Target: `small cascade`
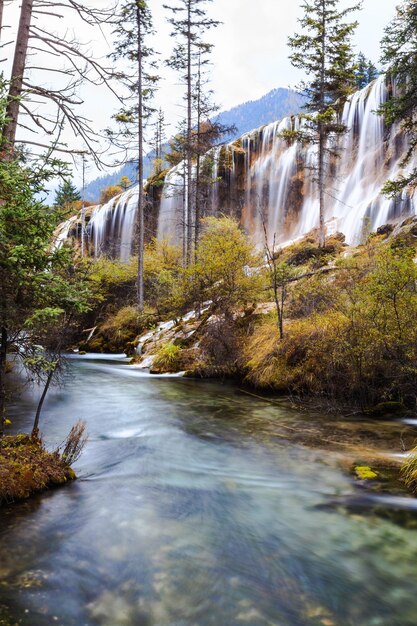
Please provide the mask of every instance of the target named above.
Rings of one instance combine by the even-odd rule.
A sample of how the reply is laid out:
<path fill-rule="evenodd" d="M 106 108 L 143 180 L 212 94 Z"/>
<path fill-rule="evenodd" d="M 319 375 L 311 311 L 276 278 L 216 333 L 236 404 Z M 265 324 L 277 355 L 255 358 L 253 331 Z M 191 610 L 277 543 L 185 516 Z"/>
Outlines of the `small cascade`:
<path fill-rule="evenodd" d="M 64 243 L 69 237 L 72 230 L 76 227 L 78 218 L 77 216 L 73 216 L 58 226 L 54 233 L 52 246 L 54 250 L 60 249 Z"/>

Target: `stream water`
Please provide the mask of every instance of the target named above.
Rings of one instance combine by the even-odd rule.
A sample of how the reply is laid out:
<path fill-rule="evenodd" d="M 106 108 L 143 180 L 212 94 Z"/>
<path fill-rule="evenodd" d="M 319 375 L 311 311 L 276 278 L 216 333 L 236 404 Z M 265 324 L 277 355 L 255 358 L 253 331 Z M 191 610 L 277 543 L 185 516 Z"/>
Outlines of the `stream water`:
<path fill-rule="evenodd" d="M 368 450 L 401 453 L 405 440 L 408 446 L 417 433 L 414 425 L 372 423 L 334 419 L 297 411 L 280 401 L 266 402 L 230 385 L 168 377 L 153 377 L 127 365 L 122 358 L 73 357 L 66 387 L 51 392 L 41 424 L 49 446 L 59 444 L 78 418 L 88 421 L 89 441 L 76 468 L 80 480 L 22 504 L 0 509 L 0 625 L 38 626 L 267 626 L 415 626 L 417 618 L 417 501 L 401 495 L 378 495 L 360 488 L 347 469 Z M 15 431 L 28 429 L 36 397 L 35 391 L 28 390 L 11 407 Z M 403 523 L 401 511 L 407 512 L 407 524 Z"/>

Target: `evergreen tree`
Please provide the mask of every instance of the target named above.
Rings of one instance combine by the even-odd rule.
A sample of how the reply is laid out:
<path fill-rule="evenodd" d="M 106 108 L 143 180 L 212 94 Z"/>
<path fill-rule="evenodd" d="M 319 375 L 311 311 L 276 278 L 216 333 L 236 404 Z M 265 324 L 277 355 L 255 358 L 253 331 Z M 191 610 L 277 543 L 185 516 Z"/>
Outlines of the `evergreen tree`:
<path fill-rule="evenodd" d="M 209 30 L 218 26 L 219 22 L 207 16 L 207 4 L 214 0 L 175 0 L 175 4 L 163 6 L 174 15 L 168 22 L 173 26 L 172 35 L 177 41 L 172 55 L 168 61 L 168 65 L 179 72 L 186 88 L 185 98 L 186 104 L 186 115 L 183 132 L 184 137 L 185 185 L 184 222 L 185 236 L 184 248 L 187 263 L 191 263 L 193 247 L 193 227 L 197 220 L 195 215 L 196 205 L 196 194 L 193 182 L 193 167 L 196 156 L 195 147 L 196 127 L 198 136 L 201 119 L 198 108 L 202 101 L 201 62 L 202 49 L 207 54 L 211 51 L 211 46 L 202 40 L 202 36 Z"/>
<path fill-rule="evenodd" d="M 377 78 L 380 74 L 379 70 L 378 69 L 374 63 L 370 60 L 368 60 L 366 71 L 367 80 L 367 84 L 369 84 Z"/>
<path fill-rule="evenodd" d="M 0 160 L 0 439 L 3 435 L 6 418 L 6 393 L 5 382 L 7 353 L 12 350 L 21 354 L 24 366 L 30 373 L 30 378 L 46 382 L 37 413 L 37 423 L 43 400 L 54 376 L 58 371 L 63 338 L 74 315 L 88 310 L 90 297 L 85 279 L 85 266 L 79 267 L 71 249 L 65 246 L 59 249 L 51 246 L 55 222 L 51 217 L 51 212 L 38 198 L 45 193 L 44 185 L 56 176 L 58 163 L 54 162 L 48 166 L 40 161 L 37 166 L 26 168 L 22 160 L 10 158 Z M 0 109 L 5 103 L 0 101 Z"/>
<path fill-rule="evenodd" d="M 146 0 L 124 0 L 120 12 L 120 22 L 114 33 L 117 38 L 115 50 L 112 56 L 116 59 L 121 58 L 126 59 L 130 65 L 131 72 L 124 74 L 123 78 L 128 87 L 130 94 L 126 101 L 126 106 L 116 115 L 116 120 L 122 124 L 123 130 L 120 136 L 123 143 L 127 142 L 129 150 L 133 143 L 137 155 L 138 171 L 138 198 L 136 231 L 137 235 L 138 266 L 137 285 L 137 300 L 138 308 L 141 312 L 144 307 L 144 214 L 145 194 L 143 186 L 144 176 L 144 162 L 145 124 L 152 112 L 149 102 L 153 94 L 158 78 L 152 71 L 156 67 L 153 58 L 155 54 L 154 50 L 147 46 L 146 39 L 152 32 L 152 17 Z"/>
<path fill-rule="evenodd" d="M 357 58 L 357 67 L 355 73 L 356 85 L 359 90 L 363 88 L 367 85 L 367 60 L 364 54 L 360 52 Z"/>
<path fill-rule="evenodd" d="M 349 14 L 360 8 L 360 4 L 344 9 L 339 8 L 340 0 L 307 0 L 304 4 L 304 15 L 299 21 L 303 30 L 302 34 L 297 34 L 289 39 L 289 45 L 292 50 L 290 57 L 293 66 L 303 70 L 309 78 L 299 86 L 299 91 L 307 96 L 306 112 L 303 116 L 305 123 L 301 130 L 283 133 L 289 139 L 298 139 L 304 142 L 316 144 L 318 149 L 317 170 L 316 180 L 319 194 L 320 247 L 325 245 L 325 227 L 324 223 L 328 160 L 329 155 L 334 155 L 334 150 L 328 141 L 331 137 L 346 132 L 347 128 L 338 122 L 337 117 L 348 97 L 355 88 L 355 65 L 351 42 L 351 38 L 358 23 L 345 20 Z"/>
<path fill-rule="evenodd" d="M 417 147 L 417 0 L 405 0 L 397 8 L 395 17 L 386 29 L 382 44 L 382 62 L 392 77 L 395 88 L 387 101 L 381 108 L 380 112 L 385 115 L 385 120 L 389 125 L 398 122 L 400 123 L 409 140 L 409 148 L 401 166 L 405 167 L 409 165 Z M 417 185 L 417 166 L 394 181 L 389 181 L 385 186 L 385 192 L 391 195 L 397 195 L 407 188 L 414 189 Z"/>
<path fill-rule="evenodd" d="M 156 119 L 154 123 L 154 127 L 153 152 L 154 156 L 153 167 L 153 174 L 156 175 L 160 174 L 164 168 L 164 151 L 163 147 L 166 140 L 165 130 L 166 126 L 165 121 L 165 116 L 162 108 L 159 108 L 156 115 Z"/>
<path fill-rule="evenodd" d="M 374 63 L 369 59 L 361 52 L 358 55 L 356 63 L 356 69 L 355 73 L 356 85 L 358 89 L 362 89 L 365 87 L 378 77 L 379 73 Z"/>
<path fill-rule="evenodd" d="M 59 209 L 60 214 L 65 217 L 74 212 L 77 202 L 81 201 L 81 195 L 73 183 L 71 179 L 65 179 L 59 186 L 56 192 L 55 199 L 53 205 L 54 209 Z"/>

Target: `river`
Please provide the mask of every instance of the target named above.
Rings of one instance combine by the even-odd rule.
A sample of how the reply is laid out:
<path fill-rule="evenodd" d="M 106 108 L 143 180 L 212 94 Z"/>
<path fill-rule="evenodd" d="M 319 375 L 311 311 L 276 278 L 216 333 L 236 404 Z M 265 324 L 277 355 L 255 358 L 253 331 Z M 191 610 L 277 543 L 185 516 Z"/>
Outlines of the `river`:
<path fill-rule="evenodd" d="M 121 357 L 90 357 L 73 357 L 66 386 L 50 393 L 41 422 L 48 445 L 60 444 L 76 419 L 86 419 L 90 438 L 76 469 L 80 480 L 27 502 L 0 509 L 0 625 L 49 626 L 282 626 L 415 626 L 417 617 L 417 501 L 402 495 L 379 495 L 363 489 L 348 472 L 351 462 L 360 460 L 363 450 L 401 452 L 401 443 L 417 434 L 412 426 L 341 420 L 294 409 L 285 401 L 259 399 L 230 384 L 151 376 L 128 365 Z M 37 394 L 28 388 L 11 406 L 14 430 L 27 430 Z M 406 524 L 400 511 L 407 511 Z"/>

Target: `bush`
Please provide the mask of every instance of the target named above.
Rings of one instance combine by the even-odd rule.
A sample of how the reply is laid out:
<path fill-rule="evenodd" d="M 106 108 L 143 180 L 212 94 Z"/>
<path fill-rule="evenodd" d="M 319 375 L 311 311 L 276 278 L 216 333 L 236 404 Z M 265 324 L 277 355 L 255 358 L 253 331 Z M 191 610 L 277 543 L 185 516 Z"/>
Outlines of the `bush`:
<path fill-rule="evenodd" d="M 236 321 L 232 320 L 216 319 L 209 322 L 204 329 L 204 334 L 200 343 L 200 347 L 204 354 L 204 362 L 212 366 L 219 367 L 230 370 L 234 370 L 240 355 L 240 337 Z"/>
<path fill-rule="evenodd" d="M 271 318 L 257 328 L 246 344 L 244 354 L 248 368 L 248 380 L 256 385 L 294 392 L 328 397 L 355 404 L 363 409 L 382 402 L 397 402 L 415 408 L 417 369 L 417 328 L 415 324 L 417 313 L 416 269 L 413 250 L 382 245 L 367 256 L 364 252 L 359 258 L 342 262 L 336 274 L 296 285 L 292 293 L 291 312 L 305 317 L 287 323 L 285 338 L 280 342 L 277 337 L 275 323 Z"/>
<path fill-rule="evenodd" d="M 174 372 L 180 370 L 180 358 L 182 350 L 180 346 L 167 342 L 160 347 L 157 353 L 153 363 L 154 367 L 158 369 L 162 370 L 166 372 Z"/>

